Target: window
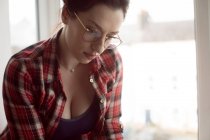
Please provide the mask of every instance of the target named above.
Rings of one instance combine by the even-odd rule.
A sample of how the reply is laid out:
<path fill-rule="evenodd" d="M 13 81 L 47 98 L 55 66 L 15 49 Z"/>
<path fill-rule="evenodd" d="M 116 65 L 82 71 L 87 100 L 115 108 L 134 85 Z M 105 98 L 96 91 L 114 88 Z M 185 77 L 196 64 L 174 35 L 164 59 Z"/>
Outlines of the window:
<path fill-rule="evenodd" d="M 0 91 L 2 91 L 2 82 L 5 68 L 8 61 L 12 54 L 28 46 L 37 41 L 37 32 L 36 13 L 36 9 L 35 0 L 21 0 L 15 1 L 17 0 L 2 0 L 4 1 L 0 1 L 0 5 L 3 7 L 0 16 L 2 23 L 1 21 L 0 26 L 2 32 L 0 42 L 4 44 L 0 47 L 1 56 L 0 65 L 1 68 L 0 73 Z M 7 122 L 6 121 L 5 113 L 3 107 L 3 100 L 1 95 L 0 100 L 0 123 L 1 121 L 0 129 L 0 133 L 2 132 L 5 127 Z"/>
<path fill-rule="evenodd" d="M 132 0 L 130 6 L 126 19 L 121 31 L 121 34 L 124 44 L 120 49 L 124 64 L 124 78 L 122 100 L 122 120 L 125 125 L 124 135 L 126 140 L 134 139 L 139 140 L 166 140 L 175 139 L 179 140 L 183 139 L 188 140 L 196 140 L 198 123 L 197 118 L 197 103 L 196 58 L 194 34 L 194 8 L 193 1 L 189 0 L 179 0 L 175 1 L 159 0 L 155 1 L 149 0 Z"/>
<path fill-rule="evenodd" d="M 21 49 L 22 49 L 34 43 L 38 40 L 37 26 L 36 7 L 35 0 L 18 0 L 20 1 L 14 0 L 9 0 L 9 7 L 10 19 L 10 28 L 11 42 L 12 52 L 14 53 Z"/>

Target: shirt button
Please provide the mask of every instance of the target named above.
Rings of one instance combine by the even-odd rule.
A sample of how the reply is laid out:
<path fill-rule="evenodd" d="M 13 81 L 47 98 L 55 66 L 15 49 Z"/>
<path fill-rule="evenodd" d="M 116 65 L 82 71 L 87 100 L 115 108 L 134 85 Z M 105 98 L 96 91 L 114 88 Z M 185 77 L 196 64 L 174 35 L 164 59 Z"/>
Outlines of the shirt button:
<path fill-rule="evenodd" d="M 100 103 L 103 104 L 104 102 L 103 98 L 102 100 L 101 98 Z"/>
<path fill-rule="evenodd" d="M 123 129 L 124 128 L 122 123 L 121 125 L 120 123 L 120 128 Z"/>
<path fill-rule="evenodd" d="M 91 78 L 90 77 L 90 82 L 93 83 L 93 79 Z"/>

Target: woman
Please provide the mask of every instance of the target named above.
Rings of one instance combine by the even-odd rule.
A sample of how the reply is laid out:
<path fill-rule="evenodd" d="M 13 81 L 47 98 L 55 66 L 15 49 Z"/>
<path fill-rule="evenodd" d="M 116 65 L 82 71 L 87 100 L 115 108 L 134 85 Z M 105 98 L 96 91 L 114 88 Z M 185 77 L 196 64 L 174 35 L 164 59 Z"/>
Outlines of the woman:
<path fill-rule="evenodd" d="M 99 140 L 116 139 L 122 139 L 122 126 L 119 121 L 121 114 L 121 106 L 122 70 L 122 65 L 121 58 L 116 48 L 121 42 L 118 33 L 120 27 L 125 17 L 128 5 L 128 0 L 91 0 L 87 1 L 71 0 L 64 0 L 61 17 L 64 25 L 53 37 L 30 46 L 16 54 L 9 61 L 4 75 L 3 92 L 3 97 L 6 116 L 8 123 L 7 127 L 0 137 L 1 140 L 41 140 L 48 139 L 59 140 L 95 139 Z"/>

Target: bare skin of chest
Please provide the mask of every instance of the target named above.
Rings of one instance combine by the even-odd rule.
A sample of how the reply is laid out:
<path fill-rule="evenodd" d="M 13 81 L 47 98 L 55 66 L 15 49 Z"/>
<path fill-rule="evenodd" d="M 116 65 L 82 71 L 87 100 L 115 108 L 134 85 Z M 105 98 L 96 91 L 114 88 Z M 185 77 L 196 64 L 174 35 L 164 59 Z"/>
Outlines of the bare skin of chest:
<path fill-rule="evenodd" d="M 63 87 L 64 92 L 67 98 L 62 116 L 62 118 L 67 119 L 72 119 L 77 117 L 84 113 L 89 107 L 91 104 L 95 95 L 94 89 L 89 81 L 89 75 L 85 67 L 81 67 L 79 70 L 79 68 L 73 72 L 67 71 L 61 68 L 60 70 L 61 74 L 62 81 Z"/>

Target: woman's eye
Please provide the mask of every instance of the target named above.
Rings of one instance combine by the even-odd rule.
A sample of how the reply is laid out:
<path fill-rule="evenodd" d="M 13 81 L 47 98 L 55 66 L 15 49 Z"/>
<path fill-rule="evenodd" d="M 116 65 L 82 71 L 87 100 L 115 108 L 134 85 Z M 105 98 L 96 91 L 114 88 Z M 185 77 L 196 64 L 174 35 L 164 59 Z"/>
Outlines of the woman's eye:
<path fill-rule="evenodd" d="M 96 30 L 90 27 L 87 27 L 88 31 L 92 33 L 95 33 L 96 31 Z"/>
<path fill-rule="evenodd" d="M 109 40 L 115 38 L 114 36 L 110 35 L 105 37 L 107 38 L 105 39 Z"/>

